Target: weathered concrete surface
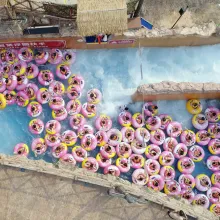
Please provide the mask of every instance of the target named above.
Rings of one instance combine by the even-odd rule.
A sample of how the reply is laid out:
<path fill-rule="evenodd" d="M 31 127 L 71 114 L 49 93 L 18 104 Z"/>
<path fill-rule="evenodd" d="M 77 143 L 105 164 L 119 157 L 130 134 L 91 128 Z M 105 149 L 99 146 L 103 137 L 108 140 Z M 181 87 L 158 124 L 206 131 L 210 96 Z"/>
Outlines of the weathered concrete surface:
<path fill-rule="evenodd" d="M 36 161 L 27 159 L 26 157 L 18 156 L 7 156 L 3 154 L 0 154 L 0 164 L 14 167 L 23 168 L 43 173 L 50 174 L 62 177 L 80 181 L 89 183 L 97 185 L 108 188 L 114 188 L 119 186 L 123 187 L 124 194 L 130 194 L 140 198 L 148 200 L 172 209 L 179 210 L 184 210 L 186 214 L 187 214 L 193 217 L 198 217 L 199 220 L 207 220 L 209 219 L 215 220 L 219 219 L 207 210 L 199 206 L 192 206 L 184 199 L 168 197 L 165 193 L 155 192 L 146 187 L 139 187 L 125 180 L 109 175 L 104 175 L 96 173 L 92 173 L 85 170 L 77 167 L 73 168 L 62 164 L 54 165 L 41 160 Z M 59 188 L 54 192 L 59 193 Z M 67 195 L 68 198 L 68 192 Z"/>
<path fill-rule="evenodd" d="M 198 83 L 184 82 L 178 83 L 170 81 L 163 81 L 159 83 L 149 84 L 145 84 L 138 87 L 137 90 L 132 97 L 133 102 L 139 101 L 162 100 L 176 100 L 181 99 L 202 98 L 208 98 L 206 99 L 215 98 L 220 98 L 220 84 L 216 83 Z"/>

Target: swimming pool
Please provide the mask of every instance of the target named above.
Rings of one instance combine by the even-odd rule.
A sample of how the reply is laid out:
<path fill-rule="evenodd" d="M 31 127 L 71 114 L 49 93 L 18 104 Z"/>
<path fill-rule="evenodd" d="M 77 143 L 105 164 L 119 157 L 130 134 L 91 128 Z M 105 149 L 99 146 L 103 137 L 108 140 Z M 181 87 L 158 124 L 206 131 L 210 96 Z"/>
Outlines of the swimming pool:
<path fill-rule="evenodd" d="M 121 129 L 117 121 L 117 116 L 120 112 L 119 107 L 123 105 L 127 105 L 131 113 L 141 112 L 143 103 L 132 103 L 130 97 L 134 92 L 137 86 L 141 84 L 160 82 L 166 80 L 178 82 L 186 81 L 193 82 L 220 82 L 220 78 L 218 77 L 220 66 L 220 49 L 220 45 L 215 46 L 193 47 L 167 48 L 152 48 L 109 50 L 93 50 L 77 51 L 77 58 L 75 63 L 71 67 L 72 73 L 81 74 L 85 80 L 85 85 L 82 95 L 80 99 L 81 103 L 86 102 L 86 92 L 90 89 L 97 88 L 103 93 L 103 100 L 98 106 L 98 114 L 104 113 L 110 116 L 113 121 L 113 127 Z M 23 142 L 30 146 L 33 138 L 40 137 L 44 138 L 44 132 L 40 135 L 34 135 L 29 132 L 28 127 L 31 117 L 27 115 L 26 108 L 19 107 L 16 105 L 12 105 L 0 112 L 1 125 L 0 128 L 0 141 L 1 139 L 0 153 L 12 155 L 14 146 L 18 143 Z M 159 113 L 166 113 L 172 116 L 173 120 L 181 122 L 183 129 L 189 129 L 196 130 L 192 127 L 191 120 L 192 116 L 187 111 L 185 107 L 187 101 L 159 101 L 155 102 L 159 108 Z M 195 171 L 193 173 L 193 177 L 203 172 L 209 176 L 213 173 L 209 170 L 204 162 L 197 162 Z M 48 150 L 44 156 L 36 157 L 30 150 L 29 158 L 34 160 L 39 159 L 43 159 L 49 162 L 55 162 L 58 160 L 53 158 Z M 51 110 L 47 105 L 43 105 L 43 113 L 38 117 L 45 122 L 52 119 L 51 114 Z M 209 106 L 214 106 L 220 108 L 220 104 L 218 100 L 201 100 L 204 110 Z M 55 66 L 50 64 L 38 66 L 40 70 L 49 69 L 55 73 Z M 63 131 L 71 128 L 67 120 L 61 121 Z M 120 174 L 122 178 L 131 180 L 132 168 L 127 174 Z M 89 152 L 89 156 L 95 156 L 99 151 L 98 146 L 96 150 Z M 211 155 L 205 147 L 205 160 Z M 88 120 L 88 124 L 94 126 L 94 118 Z M 181 173 L 176 169 L 176 180 Z M 142 64 L 143 78 L 141 77 L 140 64 Z M 174 165 L 176 167 L 177 159 Z M 115 162 L 116 158 L 114 158 L 113 163 Z M 98 172 L 102 172 L 101 168 Z M 70 153 L 72 148 L 69 148 Z"/>

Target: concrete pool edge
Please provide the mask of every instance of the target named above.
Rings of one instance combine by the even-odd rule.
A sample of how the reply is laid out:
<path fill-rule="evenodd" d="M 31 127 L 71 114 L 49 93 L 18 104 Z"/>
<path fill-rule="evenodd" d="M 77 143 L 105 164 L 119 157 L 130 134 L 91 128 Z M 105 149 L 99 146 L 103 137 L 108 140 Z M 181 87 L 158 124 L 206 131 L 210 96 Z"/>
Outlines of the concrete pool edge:
<path fill-rule="evenodd" d="M 177 100 L 192 99 L 196 98 L 201 99 L 219 99 L 220 97 L 220 84 L 218 83 L 202 83 L 182 82 L 178 83 L 170 81 L 163 81 L 159 83 L 157 83 L 140 85 L 132 96 L 133 103 L 134 102 L 143 101 L 164 100 Z"/>
<path fill-rule="evenodd" d="M 203 220 L 211 219 L 215 220 L 220 219 L 209 211 L 199 206 L 193 206 L 183 199 L 169 197 L 165 194 L 160 192 L 155 192 L 145 187 L 140 187 L 125 180 L 109 175 L 104 175 L 102 174 L 89 172 L 81 168 L 75 167 L 75 168 L 59 163 L 55 165 L 41 160 L 30 160 L 25 157 L 21 156 L 11 156 L 3 154 L 0 154 L 0 164 L 7 166 L 21 168 L 38 172 L 49 174 L 80 181 L 108 188 L 114 188 L 120 186 L 125 190 L 126 194 L 130 194 L 156 203 L 168 208 L 176 210 L 182 210 L 188 215 L 195 218 Z"/>

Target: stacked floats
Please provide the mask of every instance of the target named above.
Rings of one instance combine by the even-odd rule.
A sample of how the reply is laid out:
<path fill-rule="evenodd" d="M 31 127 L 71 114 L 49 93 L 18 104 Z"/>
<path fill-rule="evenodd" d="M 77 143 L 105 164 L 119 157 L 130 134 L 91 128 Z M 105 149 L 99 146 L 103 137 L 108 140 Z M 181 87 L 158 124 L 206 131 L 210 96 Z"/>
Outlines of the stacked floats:
<path fill-rule="evenodd" d="M 35 138 L 30 146 L 36 156 L 44 154 L 49 148 L 53 157 L 73 166 L 80 162 L 83 168 L 93 172 L 100 170 L 105 174 L 120 176 L 120 174 L 132 172 L 132 182 L 141 186 L 147 186 L 157 191 L 164 190 L 165 194 L 180 196 L 195 204 L 208 208 L 213 212 L 220 215 L 220 160 L 219 156 L 220 150 L 220 126 L 218 122 L 220 118 L 219 108 L 210 107 L 202 113 L 202 104 L 197 100 L 189 100 L 186 105 L 188 111 L 193 114 L 192 121 L 193 126 L 198 130 L 195 134 L 192 130 L 184 130 L 179 122 L 172 120 L 171 116 L 164 114 L 158 115 L 158 107 L 151 102 L 145 103 L 141 113 L 132 114 L 127 110 L 122 111 L 118 116 L 118 120 L 121 130 L 112 127 L 112 121 L 109 116 L 102 114 L 96 117 L 94 127 L 87 124 L 87 120 L 96 116 L 98 105 L 102 98 L 101 92 L 97 89 L 92 89 L 87 92 L 87 102 L 82 105 L 79 99 L 82 94 L 85 83 L 82 76 L 72 74 L 69 66 L 74 62 L 76 57 L 74 53 L 67 52 L 63 53 L 57 49 L 49 51 L 38 51 L 35 55 L 30 48 L 23 48 L 19 51 L 11 50 L 1 50 L 0 95 L 0 109 L 4 109 L 7 105 L 16 104 L 22 107 L 27 107 L 28 116 L 35 118 L 29 122 L 29 129 L 31 133 L 38 135 L 46 131 L 45 138 Z M 206 174 L 200 174 L 194 178 L 192 174 L 197 163 L 204 160 L 205 153 L 204 148 L 208 148 L 212 155 L 205 161 L 208 168 L 213 172 L 211 179 Z M 38 118 L 41 114 L 46 103 L 52 110 L 52 120 L 45 123 Z M 23 143 L 18 143 L 14 149 L 14 154 L 29 156 L 29 147 Z M 47 69 L 39 71 L 38 66 L 48 63 L 56 65 L 56 74 Z M 68 119 L 71 129 L 61 132 L 61 121 Z M 181 174 L 176 181 L 175 160 L 178 169 Z M 95 158 L 90 156 L 90 152 L 99 149 Z M 68 84 L 67 90 L 60 80 L 67 80 Z M 43 88 L 39 88 L 37 84 L 29 81 L 36 79 Z M 207 194 L 199 193 L 195 194 L 193 190 L 194 188 Z M 66 95 L 69 100 L 66 104 L 64 99 Z M 59 81 L 54 79 L 59 77 Z"/>

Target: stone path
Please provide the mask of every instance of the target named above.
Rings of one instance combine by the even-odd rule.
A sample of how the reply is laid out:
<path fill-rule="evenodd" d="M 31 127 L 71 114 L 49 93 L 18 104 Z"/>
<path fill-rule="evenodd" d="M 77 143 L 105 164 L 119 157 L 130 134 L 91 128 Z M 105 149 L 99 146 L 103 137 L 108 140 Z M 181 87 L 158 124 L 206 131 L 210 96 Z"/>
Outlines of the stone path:
<path fill-rule="evenodd" d="M 98 187 L 93 185 L 83 184 L 83 183 L 53 176 L 30 171 L 17 169 L 4 166 L 0 166 L 0 220 L 84 220 L 88 219 L 95 220 L 162 220 L 167 220 L 171 219 L 167 215 L 167 210 L 164 210 L 156 204 L 152 203 L 142 205 L 136 204 L 129 204 L 126 200 L 116 197 L 108 196 L 105 188 Z"/>

